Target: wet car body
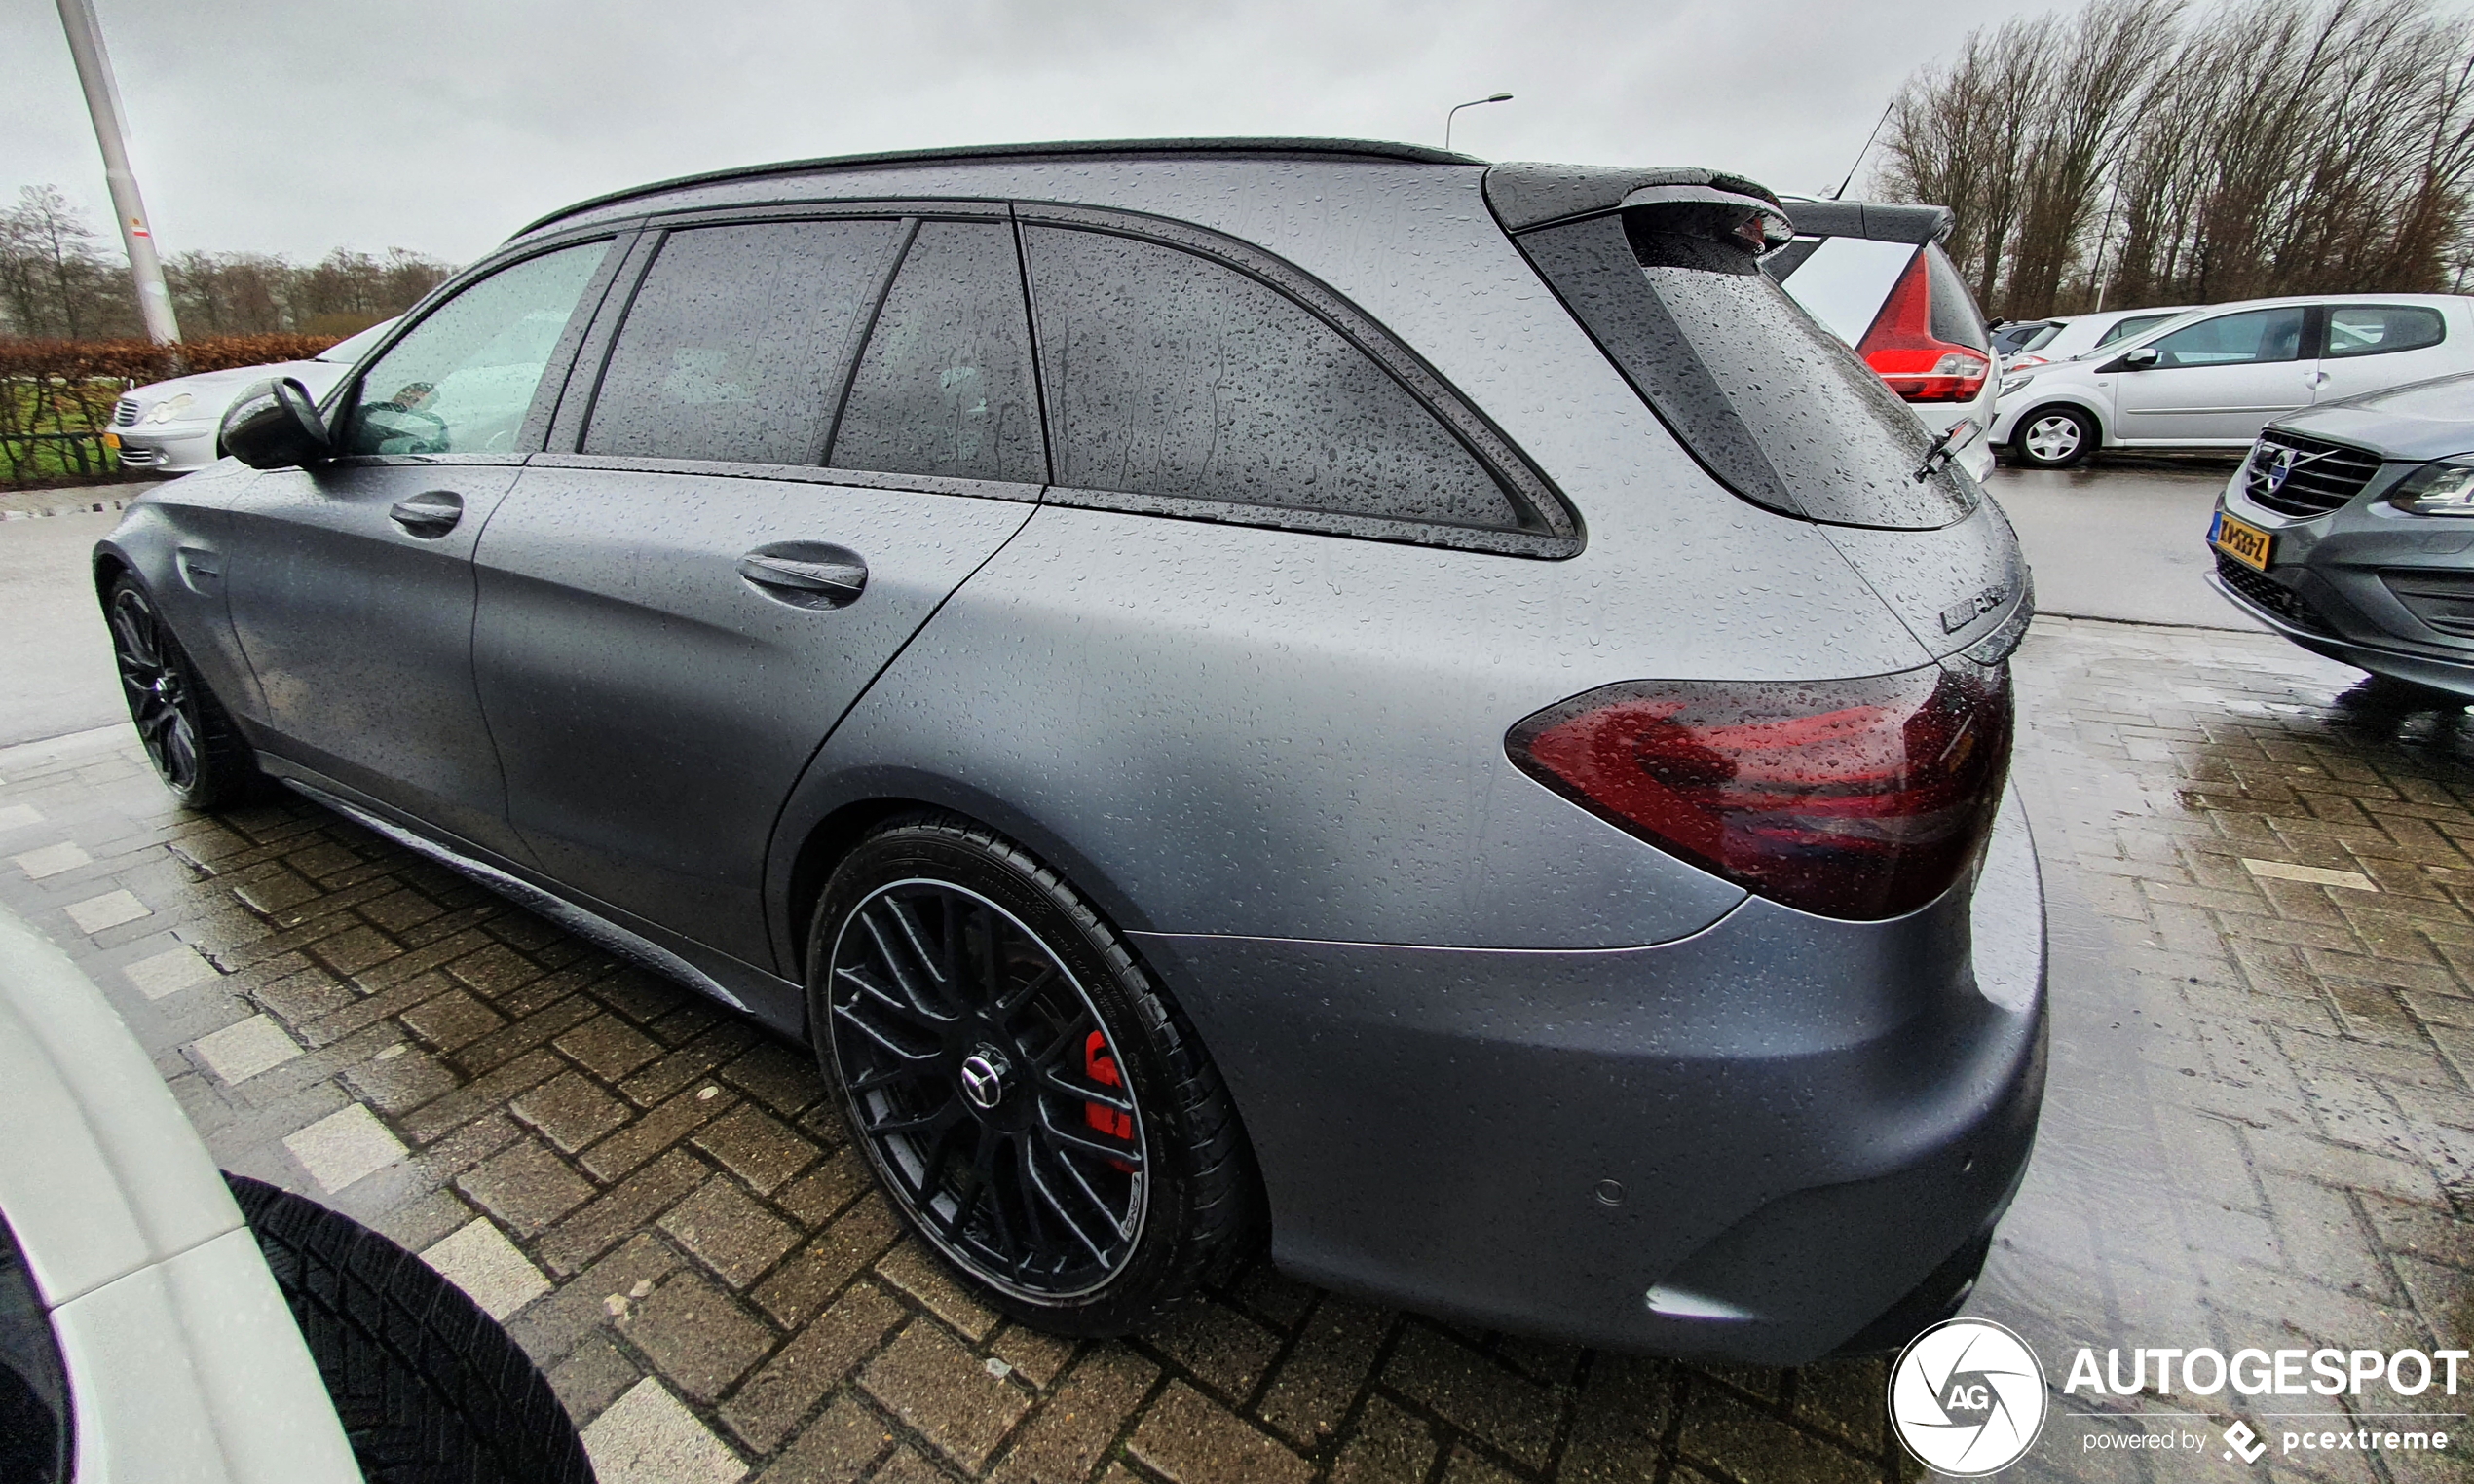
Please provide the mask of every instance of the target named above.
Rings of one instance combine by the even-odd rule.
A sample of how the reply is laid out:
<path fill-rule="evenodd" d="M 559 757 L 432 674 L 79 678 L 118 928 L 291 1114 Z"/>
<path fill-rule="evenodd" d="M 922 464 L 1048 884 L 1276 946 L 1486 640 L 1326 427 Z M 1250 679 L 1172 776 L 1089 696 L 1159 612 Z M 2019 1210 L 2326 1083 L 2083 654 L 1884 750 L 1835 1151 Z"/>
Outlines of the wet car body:
<path fill-rule="evenodd" d="M 1691 266 L 1663 265 L 1682 299 L 1645 303 L 1640 215 L 1759 190 L 1708 171 L 1495 166 L 1393 145 L 1208 141 L 1040 147 L 797 165 L 673 183 L 584 204 L 529 230 L 432 300 L 571 244 L 606 243 L 510 446 L 468 454 L 359 457 L 262 473 L 228 464 L 149 497 L 97 553 L 104 570 L 136 572 L 270 773 L 795 1036 L 807 1037 L 807 919 L 836 863 L 878 820 L 925 803 L 1014 839 L 1090 899 L 1175 998 L 1223 1073 L 1261 1176 L 1275 1259 L 1301 1278 L 1443 1315 L 1627 1349 L 1784 1362 L 1900 1340 L 1963 1296 L 2025 1163 L 2043 1085 L 2043 906 L 2022 816 L 1979 776 L 1983 833 L 1947 888 L 1861 920 L 1798 909 L 1663 850 L 1510 755 L 1508 730 L 1612 686 L 1749 686 L 1772 697 L 1855 677 L 1998 676 L 2033 607 L 2009 526 L 1874 376 L 1743 261 L 1706 316 Z M 844 218 L 1015 235 L 1030 269 L 1043 377 L 1072 363 L 1047 264 L 1103 237 L 1199 255 L 1335 325 L 1489 468 L 1518 516 L 1487 526 L 1093 488 L 1067 449 L 969 481 L 833 464 L 590 452 L 591 384 L 668 233 Z M 751 558 L 832 565 L 864 555 L 862 598 L 785 603 L 746 575 Z M 1761 403 L 1743 389 L 1800 368 L 1835 379 L 1837 402 Z M 452 485 L 461 515 L 443 535 L 409 537 L 388 513 Z M 1732 345 L 1722 327 L 1747 306 L 1777 327 L 1766 349 Z"/>
<path fill-rule="evenodd" d="M 2268 427 L 2218 501 L 2217 532 L 2228 515 L 2272 540 L 2265 573 L 2248 567 L 2219 544 L 2210 582 L 2246 613 L 2313 652 L 2385 676 L 2474 698 L 2474 520 L 2418 512 L 2400 504 L 2416 479 L 2474 451 L 2474 376 L 2457 374 L 2286 416 Z"/>

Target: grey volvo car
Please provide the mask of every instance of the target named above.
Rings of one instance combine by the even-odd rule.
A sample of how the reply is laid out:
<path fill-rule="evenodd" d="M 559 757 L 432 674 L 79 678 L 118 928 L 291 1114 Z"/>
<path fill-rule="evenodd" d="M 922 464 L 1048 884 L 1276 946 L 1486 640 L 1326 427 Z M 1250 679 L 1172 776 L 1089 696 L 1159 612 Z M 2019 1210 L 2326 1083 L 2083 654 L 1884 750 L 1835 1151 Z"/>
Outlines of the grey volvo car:
<path fill-rule="evenodd" d="M 2464 702 L 2474 699 L 2474 574 L 2466 517 L 2474 515 L 2474 375 L 2458 373 L 2302 411 L 2268 424 L 2219 500 L 2208 533 L 2216 564 L 2211 583 L 2251 617 L 2311 651 Z"/>
<path fill-rule="evenodd" d="M 887 1195 L 927 1244 L 1000 1310 L 1060 1333 L 1113 1334 L 1145 1324 L 1259 1242 L 1297 1278 L 1468 1321 L 1633 1350 L 1783 1362 L 1900 1342 L 1965 1296 L 2025 1166 L 2043 1083 L 2043 903 L 2022 817 L 2005 790 L 2012 709 L 2006 662 L 2033 606 L 2005 517 L 1895 396 L 1756 266 L 1794 229 L 1761 186 L 1706 170 L 1515 165 L 1347 140 L 1203 141 L 1025 146 L 807 162 L 702 175 L 589 201 L 532 225 L 416 309 L 321 405 L 277 382 L 233 408 L 224 462 L 138 502 L 94 558 L 134 717 L 168 785 L 206 808 L 271 777 L 810 1046 Z"/>

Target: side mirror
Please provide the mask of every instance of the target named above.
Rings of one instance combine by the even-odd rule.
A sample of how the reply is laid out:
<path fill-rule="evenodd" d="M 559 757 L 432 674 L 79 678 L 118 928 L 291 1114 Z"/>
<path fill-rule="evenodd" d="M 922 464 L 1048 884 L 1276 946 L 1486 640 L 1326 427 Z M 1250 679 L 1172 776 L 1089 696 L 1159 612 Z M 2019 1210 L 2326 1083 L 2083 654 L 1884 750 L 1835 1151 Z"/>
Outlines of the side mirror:
<path fill-rule="evenodd" d="M 2144 370 L 2154 368 L 2159 360 L 2159 352 L 2153 347 L 2141 347 L 2127 352 L 2100 369 L 2105 372 Z"/>
<path fill-rule="evenodd" d="M 223 450 L 250 466 L 261 469 L 292 467 L 326 458 L 332 453 L 331 438 L 306 388 L 296 380 L 287 378 L 255 384 L 227 410 L 219 429 Z"/>

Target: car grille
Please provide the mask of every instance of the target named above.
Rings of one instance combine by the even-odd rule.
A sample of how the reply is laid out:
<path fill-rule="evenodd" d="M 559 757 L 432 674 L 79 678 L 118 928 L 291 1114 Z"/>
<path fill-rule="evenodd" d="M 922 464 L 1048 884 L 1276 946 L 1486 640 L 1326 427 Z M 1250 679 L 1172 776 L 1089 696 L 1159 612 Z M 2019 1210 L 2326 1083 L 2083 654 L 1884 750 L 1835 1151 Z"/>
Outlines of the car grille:
<path fill-rule="evenodd" d="M 140 414 L 140 406 L 135 398 L 125 396 L 117 401 L 113 422 L 115 427 L 126 427 L 133 425 L 137 422 Z"/>
<path fill-rule="evenodd" d="M 2321 632 L 2330 632 L 2326 624 L 2306 601 L 2290 589 L 2220 552 L 2216 557 L 2216 571 L 2221 580 L 2247 601 L 2296 626 Z"/>
<path fill-rule="evenodd" d="M 150 466 L 164 462 L 166 455 L 159 450 L 124 444 L 118 452 L 120 464 L 127 467 Z"/>
<path fill-rule="evenodd" d="M 2380 461 L 2375 454 L 2276 429 L 2262 432 L 2245 467 L 2245 494 L 2253 503 L 2289 515 L 2310 517 L 2334 510 L 2357 495 L 2377 471 Z M 2296 461 L 2279 488 L 2269 489 L 2271 462 L 2288 449 Z"/>

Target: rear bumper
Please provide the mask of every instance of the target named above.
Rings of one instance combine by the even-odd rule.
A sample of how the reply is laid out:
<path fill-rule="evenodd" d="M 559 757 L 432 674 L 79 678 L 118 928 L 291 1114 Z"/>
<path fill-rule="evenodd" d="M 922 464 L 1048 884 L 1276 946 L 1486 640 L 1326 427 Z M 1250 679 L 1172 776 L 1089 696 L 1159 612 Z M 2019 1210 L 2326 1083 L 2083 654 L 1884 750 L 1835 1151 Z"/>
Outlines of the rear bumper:
<path fill-rule="evenodd" d="M 2030 840 L 2014 796 L 2006 801 L 1980 881 L 1894 923 L 1835 923 L 1754 899 L 1702 934 L 1650 948 L 1552 952 L 1133 935 L 1182 1001 L 1229 1081 L 1264 1171 L 1279 1263 L 1302 1278 L 1425 1312 L 1617 1349 L 1783 1365 L 1877 1342 L 1877 1319 L 1955 1304 L 2025 1169 L 2044 1083 L 2043 900 Z"/>

